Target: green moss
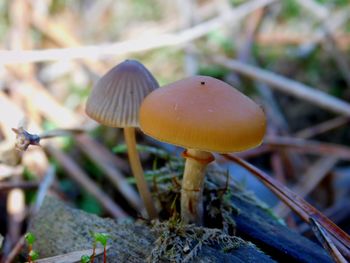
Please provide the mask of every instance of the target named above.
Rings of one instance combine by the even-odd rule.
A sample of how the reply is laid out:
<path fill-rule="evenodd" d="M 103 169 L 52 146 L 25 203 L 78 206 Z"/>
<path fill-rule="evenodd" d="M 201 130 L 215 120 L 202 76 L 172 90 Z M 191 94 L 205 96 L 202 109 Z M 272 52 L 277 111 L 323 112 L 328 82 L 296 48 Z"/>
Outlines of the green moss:
<path fill-rule="evenodd" d="M 151 256 L 147 259 L 151 262 L 161 262 L 164 260 L 172 262 L 191 262 L 200 252 L 203 246 L 215 247 L 226 253 L 238 248 L 244 244 L 254 246 L 254 245 L 238 237 L 225 234 L 224 232 L 218 229 L 213 229 L 195 226 L 196 225 L 185 225 L 178 221 L 170 221 L 161 223 L 157 222 L 153 225 L 152 232 L 159 236 L 155 243 L 155 247 L 151 252 Z"/>

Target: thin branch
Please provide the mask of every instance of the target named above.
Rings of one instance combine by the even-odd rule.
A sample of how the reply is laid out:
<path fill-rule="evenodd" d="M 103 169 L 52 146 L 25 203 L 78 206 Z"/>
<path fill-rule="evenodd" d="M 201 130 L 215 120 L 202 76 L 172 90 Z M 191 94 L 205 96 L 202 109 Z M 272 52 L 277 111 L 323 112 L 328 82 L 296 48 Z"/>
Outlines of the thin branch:
<path fill-rule="evenodd" d="M 312 165 L 308 167 L 307 171 L 305 173 L 292 188 L 291 190 L 296 193 L 303 198 L 306 196 L 320 183 L 336 164 L 338 159 L 334 157 L 325 156 L 327 157 L 322 157 Z M 281 202 L 274 210 L 279 216 L 283 218 L 288 215 L 290 210 Z"/>
<path fill-rule="evenodd" d="M 113 184 L 131 205 L 135 210 L 140 211 L 141 207 L 143 207 L 140 197 L 136 191 L 130 185 L 125 178 L 119 171 L 117 168 L 117 160 L 113 154 L 104 147 L 93 140 L 86 135 L 75 136 L 75 138 L 78 144 L 77 145 L 85 154 L 99 166 Z"/>
<path fill-rule="evenodd" d="M 16 182 L 0 182 L 0 192 L 7 191 L 11 190 L 15 188 L 19 188 L 25 190 L 37 189 L 39 185 L 39 182 L 35 181 L 29 181 L 31 182 L 23 181 L 18 181 Z"/>
<path fill-rule="evenodd" d="M 25 236 L 23 235 L 18 241 L 9 254 L 8 254 L 7 258 L 2 261 L 5 263 L 9 263 L 14 262 L 15 257 L 19 254 L 23 247 L 25 243 Z"/>
<path fill-rule="evenodd" d="M 277 0 L 252 0 L 235 8 L 220 16 L 178 33 L 160 35 L 147 40 L 143 38 L 110 44 L 106 44 L 71 48 L 23 51 L 0 51 L 0 64 L 9 64 L 28 63 L 57 60 L 67 60 L 83 58 L 95 59 L 96 60 L 109 58 L 112 55 L 124 55 L 132 53 L 141 52 L 168 46 L 180 46 L 203 36 L 212 31 L 225 25 L 237 22 L 255 10 L 272 3 Z"/>
<path fill-rule="evenodd" d="M 256 67 L 231 59 L 231 60 L 224 57 L 216 56 L 209 59 L 217 64 L 225 67 L 231 70 L 235 71 L 252 78 L 263 82 L 269 84 L 273 88 L 304 100 L 328 110 L 341 114 L 348 116 L 350 116 L 350 104 L 342 100 L 335 97 L 329 95 L 321 91 L 296 81 L 287 78 L 281 75 Z"/>
<path fill-rule="evenodd" d="M 32 218 L 38 211 L 39 210 L 42 203 L 47 192 L 52 184 L 53 181 L 55 176 L 55 170 L 53 166 L 50 166 L 45 175 L 43 180 L 40 183 L 36 201 L 32 206 L 30 210 L 30 212 L 28 216 L 28 225 L 29 225 Z M 11 251 L 3 261 L 4 263 L 8 263 L 13 262 L 15 258 L 20 252 L 25 243 L 25 235 L 22 235 L 20 239 L 18 240 L 16 244 L 12 249 Z"/>
<path fill-rule="evenodd" d="M 262 171 L 241 159 L 229 154 L 223 154 L 222 156 L 229 160 L 234 162 L 240 165 L 249 171 L 254 175 L 284 202 L 294 211 L 306 222 L 309 222 L 310 216 L 312 216 L 319 221 L 321 225 L 327 229 L 331 235 L 333 240 L 337 241 L 339 246 L 337 247 L 341 250 L 342 254 L 348 258 L 350 258 L 350 236 L 341 229 L 319 211 L 286 187 L 279 182 Z"/>
<path fill-rule="evenodd" d="M 57 148 L 49 144 L 44 147 L 50 155 L 54 157 L 67 172 L 68 177 L 69 176 L 86 190 L 93 195 L 112 216 L 116 218 L 126 217 L 127 215 L 113 200 L 100 189 L 72 159 L 60 150 Z"/>
<path fill-rule="evenodd" d="M 345 146 L 336 144 L 328 143 L 321 142 L 312 140 L 308 140 L 297 138 L 288 137 L 280 136 L 266 136 L 264 140 L 265 144 L 271 147 L 275 147 L 278 149 L 282 147 L 288 147 L 288 149 L 292 149 L 301 152 L 306 153 L 310 153 L 320 155 L 327 155 L 327 156 L 331 155 L 338 158 L 345 160 L 350 160 L 350 147 Z"/>
<path fill-rule="evenodd" d="M 336 263 L 346 263 L 348 262 L 341 254 L 332 241 L 328 234 L 324 229 L 319 223 L 318 220 L 313 217 L 310 217 L 310 224 L 315 235 L 319 241 Z"/>
<path fill-rule="evenodd" d="M 297 0 L 298 3 L 306 9 L 310 11 L 315 17 L 321 21 L 321 27 L 325 34 L 325 46 L 330 52 L 337 65 L 339 70 L 342 74 L 344 79 L 346 82 L 348 87 L 350 87 L 350 77 L 349 73 L 350 71 L 350 67 L 346 59 L 346 55 L 338 49 L 336 39 L 335 39 L 333 30 L 328 25 L 325 21 L 330 13 L 325 7 L 312 0 Z"/>
<path fill-rule="evenodd" d="M 119 193 L 126 194 L 125 197 L 136 209 L 139 203 L 137 194 L 133 188 L 127 185 L 125 178 L 120 173 L 118 167 L 125 171 L 127 165 L 119 158 L 110 154 L 100 146 L 95 143 L 90 137 L 83 135 L 75 137 L 78 145 L 91 159 L 96 161 L 98 158 L 99 162 L 97 162 L 104 171 L 109 179 L 113 182 L 114 185 L 118 185 L 117 189 L 122 189 Z M 54 99 L 50 93 L 45 90 L 41 83 L 34 79 L 30 79 L 28 85 L 25 89 L 18 89 L 18 92 L 22 93 L 26 100 L 33 100 L 36 102 L 31 105 L 39 112 L 48 119 L 60 126 L 65 126 L 76 127 L 81 124 L 81 116 L 70 110 L 65 108 Z M 65 129 L 73 133 L 81 130 L 79 129 Z M 44 136 L 50 136 L 50 131 L 42 134 Z M 62 129 L 60 133 L 62 134 Z"/>
<path fill-rule="evenodd" d="M 350 122 L 350 118 L 346 116 L 339 116 L 337 117 L 318 124 L 312 126 L 299 131 L 294 134 L 297 137 L 306 139 L 307 138 L 311 138 L 316 136 L 317 135 L 328 132 L 329 131 L 337 128 L 346 124 Z"/>

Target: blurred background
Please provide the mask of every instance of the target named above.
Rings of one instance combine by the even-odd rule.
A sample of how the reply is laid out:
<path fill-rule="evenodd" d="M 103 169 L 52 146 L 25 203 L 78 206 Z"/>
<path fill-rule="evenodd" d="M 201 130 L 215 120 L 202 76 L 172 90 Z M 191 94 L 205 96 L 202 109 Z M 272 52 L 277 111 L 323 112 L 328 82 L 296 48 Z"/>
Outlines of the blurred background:
<path fill-rule="evenodd" d="M 95 81 L 112 67 L 128 58 L 137 59 L 149 69 L 161 85 L 195 74 L 208 75 L 224 80 L 262 105 L 268 117 L 268 130 L 264 144 L 256 149 L 238 154 L 280 181 L 318 208 L 346 231 L 350 231 L 350 147 L 349 119 L 350 115 L 350 3 L 346 0 L 179 0 L 126 0 L 122 1 L 104 0 L 13 0 L 0 2 L 0 233 L 8 238 L 4 250 L 9 250 L 24 231 L 39 192 L 38 187 L 49 192 L 81 209 L 102 216 L 138 215 L 140 201 L 132 180 L 125 152 L 121 130 L 98 125 L 84 114 L 84 104 Z M 305 234 L 310 229 L 253 176 L 237 165 L 230 164 L 218 155 L 217 163 L 228 169 L 233 176 L 265 202 L 294 229 Z M 145 169 L 150 171 L 148 179 L 153 180 L 152 170 L 166 164 L 169 153 L 178 156 L 182 149 L 156 142 L 138 133 L 139 144 L 150 146 L 142 149 L 141 156 Z M 72 136 L 42 141 L 43 147 L 31 146 L 23 154 L 15 149 L 16 135 L 11 129 L 22 127 L 34 135 L 57 128 L 71 129 Z M 85 133 L 77 133 L 77 129 L 82 129 Z"/>

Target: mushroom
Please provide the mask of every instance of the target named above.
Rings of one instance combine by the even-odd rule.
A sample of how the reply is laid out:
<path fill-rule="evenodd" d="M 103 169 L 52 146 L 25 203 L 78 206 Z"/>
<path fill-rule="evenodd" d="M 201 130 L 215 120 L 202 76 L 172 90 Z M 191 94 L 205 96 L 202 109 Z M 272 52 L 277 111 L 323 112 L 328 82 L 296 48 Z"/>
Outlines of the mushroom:
<path fill-rule="evenodd" d="M 262 141 L 265 131 L 265 115 L 261 108 L 249 98 L 223 81 L 207 76 L 193 76 L 170 84 L 154 91 L 145 98 L 140 108 L 140 128 L 144 133 L 161 141 L 184 147 L 186 149 L 183 154 L 186 159 L 184 174 L 182 179 L 181 202 L 181 214 L 183 222 L 201 224 L 203 207 L 202 200 L 205 171 L 207 164 L 213 161 L 214 157 L 211 152 L 223 153 L 243 151 L 259 145 Z"/>
<path fill-rule="evenodd" d="M 86 104 L 86 114 L 98 122 L 107 126 L 124 128 L 124 136 L 128 151 L 129 160 L 133 174 L 136 180 L 136 185 L 145 205 L 148 215 L 152 219 L 157 217 L 157 212 L 153 203 L 151 194 L 148 188 L 136 147 L 135 128 L 139 126 L 139 108 L 144 97 L 159 86 L 156 80 L 148 70 L 139 62 L 135 60 L 127 60 L 114 67 L 101 78 L 93 88 Z"/>

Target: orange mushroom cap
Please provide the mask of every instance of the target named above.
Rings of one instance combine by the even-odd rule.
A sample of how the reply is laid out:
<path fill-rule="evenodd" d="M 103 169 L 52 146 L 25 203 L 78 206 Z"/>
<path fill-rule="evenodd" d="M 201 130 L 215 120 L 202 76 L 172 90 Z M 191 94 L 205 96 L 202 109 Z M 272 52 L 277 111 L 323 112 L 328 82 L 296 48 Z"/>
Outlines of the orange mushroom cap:
<path fill-rule="evenodd" d="M 161 141 L 188 148 L 211 152 L 225 153 L 241 151 L 249 149 L 259 145 L 262 141 L 265 132 L 266 122 L 264 113 L 260 106 L 243 94 L 226 83 L 217 79 L 206 76 L 194 76 L 173 83 L 156 90 L 151 93 L 146 97 L 141 105 L 140 112 L 140 128 L 144 133 Z"/>
<path fill-rule="evenodd" d="M 126 60 L 114 67 L 103 76 L 94 86 L 86 104 L 86 114 L 98 122 L 111 127 L 139 127 L 139 107 L 145 96 L 155 89 L 159 87 L 158 83 L 152 75 L 143 64 L 135 60 Z"/>

